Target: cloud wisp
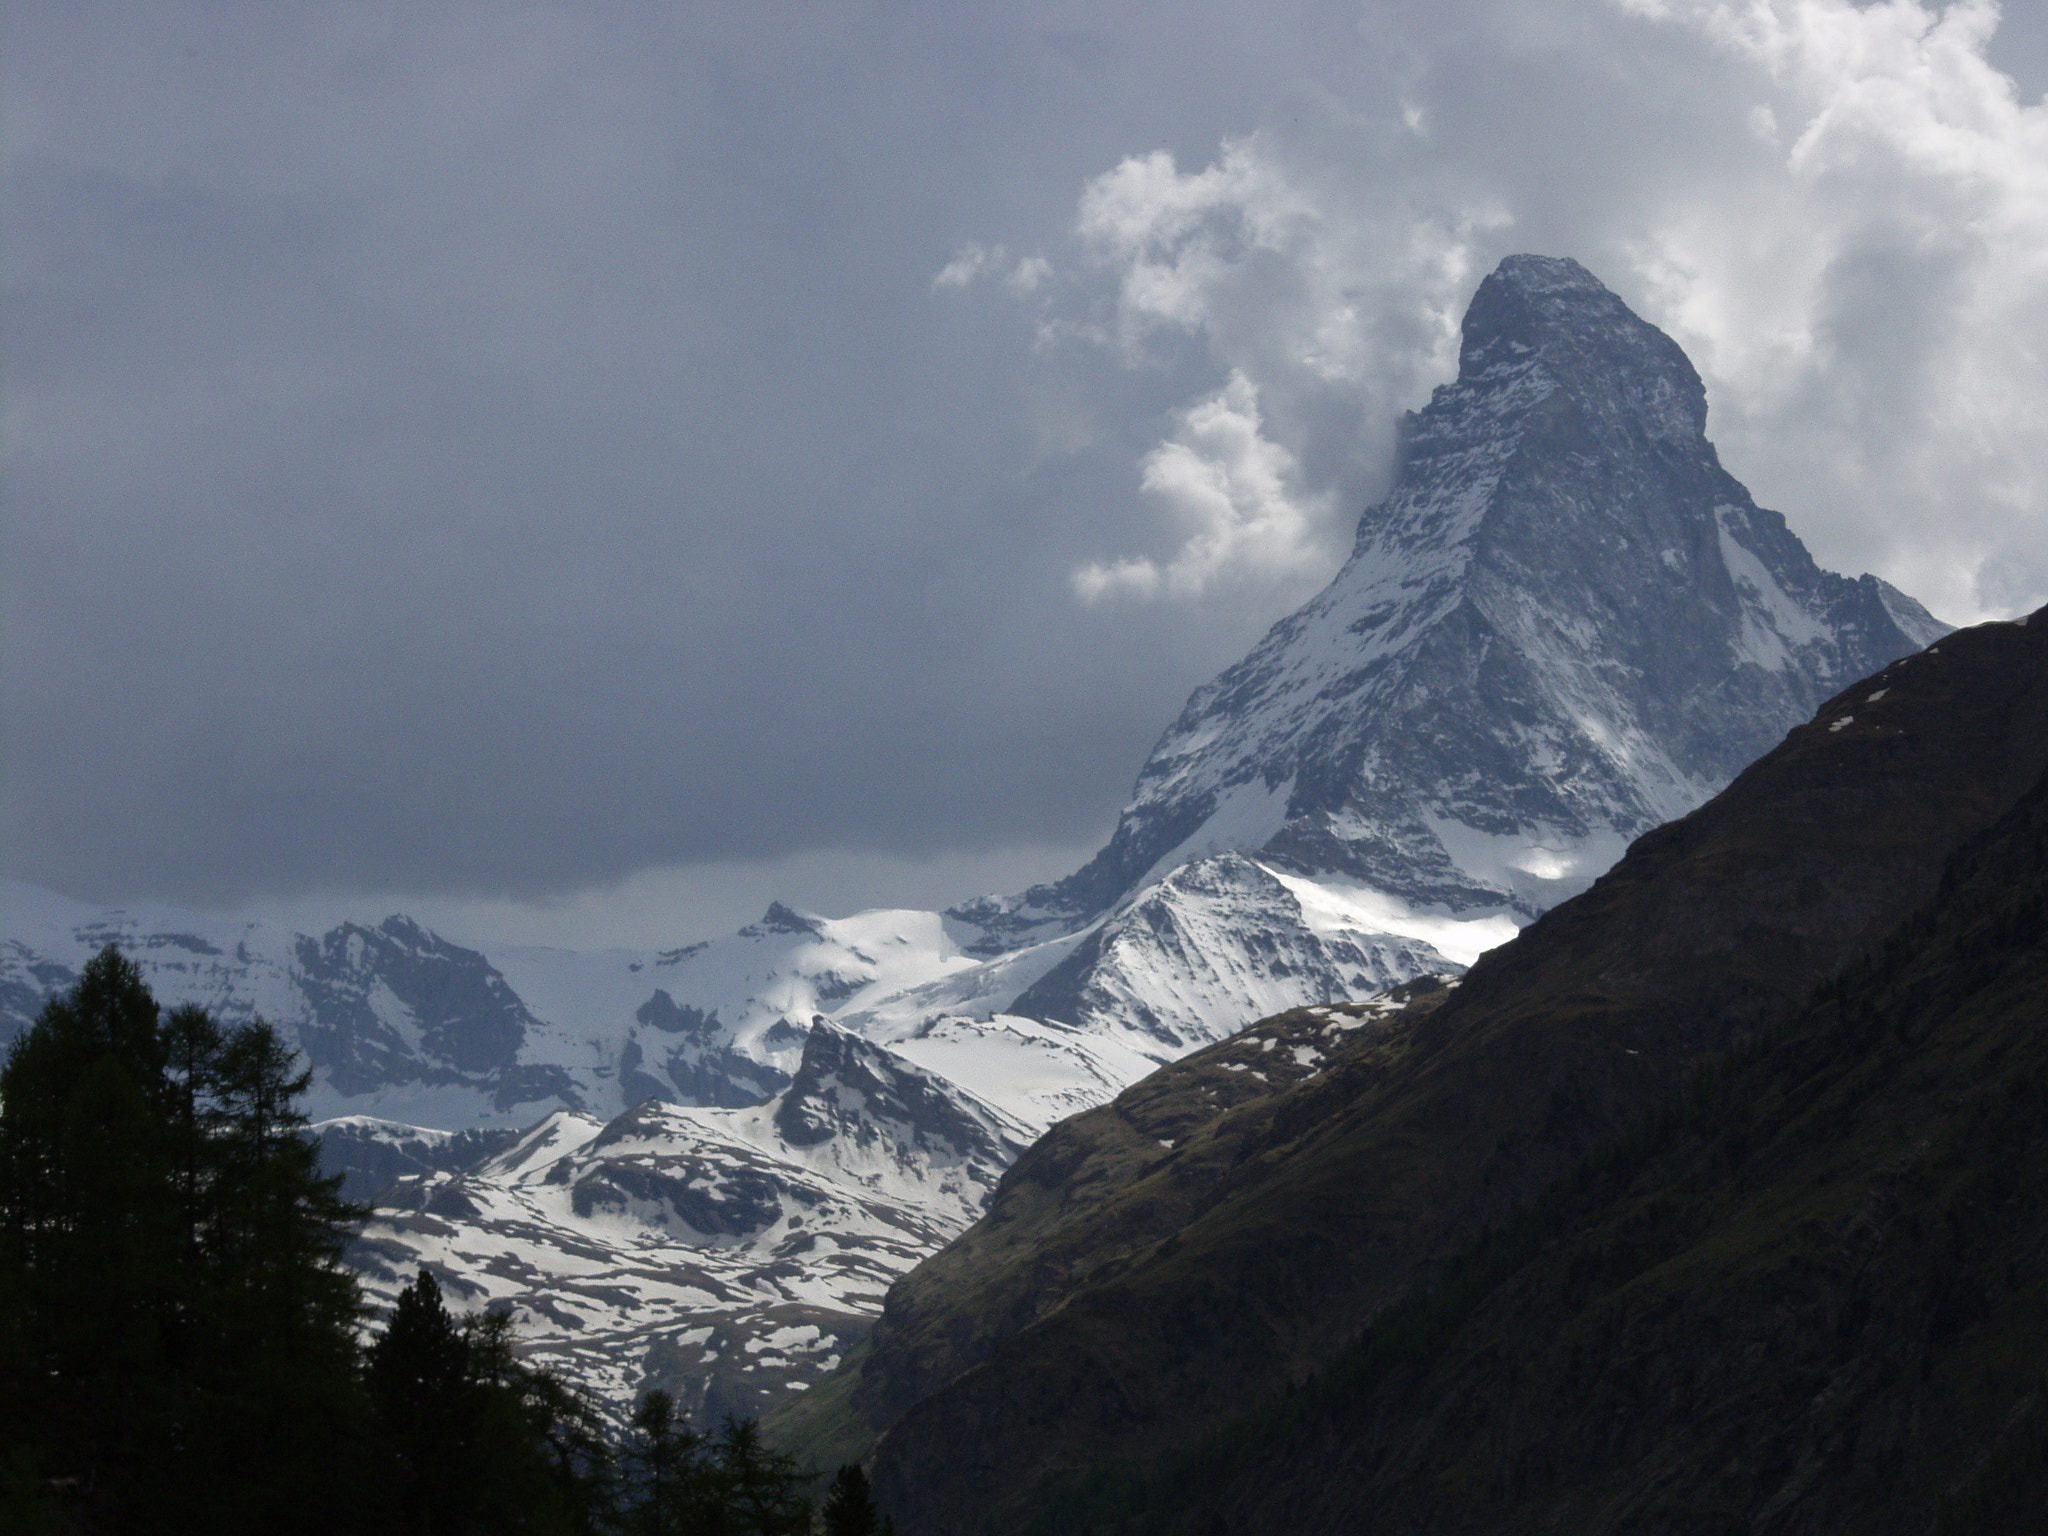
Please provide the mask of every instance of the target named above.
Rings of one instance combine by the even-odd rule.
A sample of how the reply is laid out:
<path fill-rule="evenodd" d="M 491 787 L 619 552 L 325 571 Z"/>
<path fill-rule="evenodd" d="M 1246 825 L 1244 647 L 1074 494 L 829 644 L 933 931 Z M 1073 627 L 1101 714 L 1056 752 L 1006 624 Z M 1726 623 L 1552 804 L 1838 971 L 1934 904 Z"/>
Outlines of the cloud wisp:
<path fill-rule="evenodd" d="M 2048 132 L 2048 105 L 2027 106 L 1985 55 L 2000 16 L 1989 0 L 1965 0 L 1938 12 L 1912 0 L 1877 4 L 1623 0 L 1629 9 L 1696 33 L 1746 66 L 1761 96 L 1755 128 L 1768 153 L 1748 202 L 1774 215 L 1735 225 L 1706 197 L 1674 202 L 1636 247 L 1638 267 L 1680 338 L 1699 348 L 1716 383 L 1727 443 L 1768 480 L 1798 487 L 1830 520 L 1836 548 L 1873 563 L 1957 619 L 2004 613 L 2048 594 L 2048 415 Z"/>
<path fill-rule="evenodd" d="M 1072 577 L 1077 594 L 1090 603 L 1118 594 L 1196 598 L 1235 578 L 1274 583 L 1327 570 L 1327 554 L 1316 537 L 1326 518 L 1329 495 L 1303 496 L 1294 455 L 1264 437 L 1255 389 L 1244 373 L 1235 370 L 1223 388 L 1183 413 L 1179 434 L 1147 453 L 1142 466 L 1142 490 L 1159 501 L 1185 537 L 1175 552 L 1162 562 L 1141 556 L 1084 565 Z"/>

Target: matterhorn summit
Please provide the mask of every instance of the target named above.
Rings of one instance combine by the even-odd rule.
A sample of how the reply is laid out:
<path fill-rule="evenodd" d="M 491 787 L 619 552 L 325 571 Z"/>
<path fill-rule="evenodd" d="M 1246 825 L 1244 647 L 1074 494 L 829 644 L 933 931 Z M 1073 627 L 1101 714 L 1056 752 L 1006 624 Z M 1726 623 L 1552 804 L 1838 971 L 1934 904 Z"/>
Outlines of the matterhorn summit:
<path fill-rule="evenodd" d="M 1918 604 L 1871 575 L 1850 579 L 1819 569 L 1779 514 L 1758 508 L 1707 441 L 1704 386 L 1681 350 L 1572 259 L 1511 255 L 1479 287 L 1464 320 L 1458 377 L 1404 422 L 1392 491 L 1362 516 L 1353 553 L 1324 592 L 1273 628 L 1249 656 L 1197 691 L 1146 761 L 1110 843 L 1076 875 L 1016 897 L 956 909 L 987 953 L 1077 929 L 1089 936 L 1012 1005 L 1015 1012 L 1076 1023 L 1137 1022 L 1170 1043 L 1192 1044 L 1238 1026 L 1227 1002 L 1213 1024 L 1189 988 L 1143 1017 L 1141 968 L 1228 967 L 1228 957 L 1165 954 L 1219 902 L 1259 915 L 1236 947 L 1322 936 L 1401 966 L 1442 966 L 1462 943 L 1506 932 L 1591 883 L 1640 832 L 1696 807 L 1840 688 L 1947 632 Z M 1321 1001 L 1348 966 L 1309 961 L 1288 1003 Z M 1401 978 L 1354 965 L 1364 989 Z M 1174 885 L 1204 894 L 1165 900 Z"/>

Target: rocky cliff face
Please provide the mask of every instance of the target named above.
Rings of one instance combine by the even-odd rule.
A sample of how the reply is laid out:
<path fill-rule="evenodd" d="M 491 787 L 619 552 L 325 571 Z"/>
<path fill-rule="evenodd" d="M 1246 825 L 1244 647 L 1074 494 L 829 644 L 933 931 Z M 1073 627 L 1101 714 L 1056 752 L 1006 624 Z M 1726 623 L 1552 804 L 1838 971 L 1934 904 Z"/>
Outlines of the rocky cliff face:
<path fill-rule="evenodd" d="M 1016 899 L 960 908 L 990 949 L 1095 917 L 1190 860 L 1225 851 L 1251 853 L 1283 871 L 1359 881 L 1400 903 L 1456 913 L 1508 911 L 1523 921 L 1586 886 L 1638 834 L 1699 804 L 1835 691 L 1945 632 L 1920 606 L 1871 576 L 1852 580 L 1820 570 L 1777 514 L 1758 508 L 1706 440 L 1704 387 L 1679 348 L 1572 261 L 1516 255 L 1483 281 L 1465 317 L 1459 375 L 1406 423 L 1400 467 L 1388 499 L 1364 513 L 1353 555 L 1322 595 L 1276 626 L 1248 657 L 1196 692 L 1145 763 L 1111 842 L 1079 873 Z"/>

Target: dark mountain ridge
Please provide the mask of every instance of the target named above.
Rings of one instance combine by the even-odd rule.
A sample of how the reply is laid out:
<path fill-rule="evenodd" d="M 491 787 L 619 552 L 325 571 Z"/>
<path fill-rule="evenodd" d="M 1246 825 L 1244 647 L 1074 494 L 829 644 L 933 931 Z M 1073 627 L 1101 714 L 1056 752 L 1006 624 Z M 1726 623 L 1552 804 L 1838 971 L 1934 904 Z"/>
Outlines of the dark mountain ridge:
<path fill-rule="evenodd" d="M 1274 1093 L 1225 1157 L 1212 1145 L 1246 1106 L 1211 1115 L 1212 1136 L 1158 1149 L 1157 1163 L 1133 1170 L 1129 1151 L 1142 1097 L 1202 1109 L 1205 1052 L 1061 1128 L 1007 1173 L 984 1222 L 894 1288 L 868 1350 L 784 1423 L 789 1436 L 844 1448 L 881 1429 L 873 1475 L 906 1533 L 1025 1529 L 1053 1491 L 1155 1472 L 1318 1374 L 1378 1314 L 1455 1268 L 1483 1231 L 1511 1223 L 1595 1152 L 1671 1103 L 1705 1066 L 1785 1025 L 1814 988 L 1856 962 L 1934 896 L 1958 851 L 2014 809 L 2048 769 L 2048 617 L 1963 631 L 1838 695 L 1705 808 L 1639 839 L 1619 867 L 1479 964 L 1440 1007 L 1414 1009 L 1338 1054 L 1312 1079 Z M 1321 1511 L 1301 1529 L 1354 1530 L 1296 1466 L 1298 1509 Z M 1059 1256 L 1061 1238 L 1078 1229 L 1131 1232 L 1123 1251 Z M 1257 1514 L 1266 1472 L 1230 1489 L 1245 1529 L 1279 1529 Z M 1374 1489 L 1406 1490 L 1400 1452 L 1373 1466 Z M 1212 1529 L 1141 1514 L 1125 1529 Z M 1183 1186 L 1160 1231 L 1160 1189 Z"/>
<path fill-rule="evenodd" d="M 2009 1532 L 2032 1528 L 2048 1489 L 2048 1019 L 2048 774 L 2008 814 L 1950 859 L 1938 894 L 1872 955 L 1818 990 L 1807 1006 L 1594 1160 L 1491 1243 L 1467 1252 L 1434 1291 L 1375 1324 L 1294 1408 L 1239 1425 L 1235 1452 L 1202 1492 L 1124 1489 L 1101 1505 L 1137 1515 L 1125 1528 L 1163 1532 L 1306 1533 L 1354 1530 L 1362 1507 L 1385 1532 L 1564 1530 Z"/>

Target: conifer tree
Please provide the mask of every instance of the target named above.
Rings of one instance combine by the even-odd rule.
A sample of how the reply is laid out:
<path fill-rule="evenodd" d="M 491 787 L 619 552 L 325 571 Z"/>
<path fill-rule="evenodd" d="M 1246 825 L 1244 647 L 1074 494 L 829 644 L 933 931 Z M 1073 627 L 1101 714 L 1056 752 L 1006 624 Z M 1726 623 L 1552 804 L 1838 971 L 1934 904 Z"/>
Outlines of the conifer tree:
<path fill-rule="evenodd" d="M 800 1491 L 808 1479 L 790 1456 L 769 1450 L 760 1438 L 757 1420 L 727 1417 L 722 1428 L 716 1457 L 721 1490 L 734 1530 L 749 1536 L 801 1536 L 809 1530 L 811 1508 Z"/>
<path fill-rule="evenodd" d="M 384 1331 L 368 1351 L 367 1378 L 380 1421 L 400 1467 L 399 1502 L 409 1527 L 429 1532 L 452 1532 L 461 1528 L 460 1512 L 470 1501 L 471 1353 L 462 1331 L 446 1307 L 436 1278 L 424 1267 L 400 1294 Z"/>
<path fill-rule="evenodd" d="M 125 1531 L 270 1529 L 288 1513 L 308 1529 L 347 1524 L 348 1499 L 331 1496 L 312 1511 L 296 1508 L 316 1462 L 329 1480 L 345 1470 L 363 1418 L 354 1384 L 356 1291 L 337 1259 L 353 1213 L 323 1178 L 290 1097 L 305 1085 L 267 1027 L 256 1021 L 226 1037 L 201 1010 L 160 1013 L 137 968 L 110 946 L 86 964 L 74 989 L 48 1004 L 0 1066 L 0 1298 L 8 1315 L 0 1336 L 0 1440 L 14 1456 L 13 1486 L 65 1490 L 86 1523 Z M 231 1088 L 236 1065 L 264 1103 L 260 1133 L 251 1145 Z"/>
<path fill-rule="evenodd" d="M 218 1130 L 220 1113 L 217 1107 L 220 1061 L 224 1039 L 218 1023 L 202 1007 L 186 1005 L 172 1011 L 163 1021 L 161 1035 L 165 1047 L 168 1130 L 171 1136 L 183 1262 L 195 1268 L 202 1263 L 202 1238 L 208 1224 L 213 1166 L 211 1143 Z"/>
<path fill-rule="evenodd" d="M 9 1382 L 4 1441 L 36 1447 L 42 1477 L 87 1479 L 146 1454 L 135 1429 L 171 1413 L 161 1347 L 168 1295 L 178 1282 L 174 1219 L 159 1198 L 166 1148 L 158 1101 L 161 1079 L 156 1006 L 136 969 L 110 948 L 88 963 L 72 992 L 47 1004 L 34 1027 L 13 1042 L 0 1077 L 0 1197 L 5 1200 L 4 1262 L 16 1290 L 28 1368 Z"/>
<path fill-rule="evenodd" d="M 423 1268 L 402 1292 L 383 1332 L 368 1351 L 367 1374 L 379 1419 L 398 1470 L 397 1499 L 405 1528 L 429 1536 L 516 1529 L 536 1533 L 595 1530 L 609 1512 L 610 1460 L 594 1408 L 558 1378 L 517 1360 L 510 1314 L 487 1312 L 457 1319 L 449 1312 L 433 1273 Z"/>
<path fill-rule="evenodd" d="M 857 1464 L 849 1463 L 839 1468 L 821 1506 L 824 1536 L 886 1536 L 894 1527 L 885 1521 L 873 1499 L 871 1487 L 863 1469 Z"/>
<path fill-rule="evenodd" d="M 632 1437 L 628 1458 L 632 1482 L 627 1527 L 633 1536 L 678 1536 L 703 1530 L 716 1500 L 703 1459 L 703 1444 L 666 1390 L 654 1389 L 643 1395 L 631 1420 Z"/>
<path fill-rule="evenodd" d="M 617 1472 L 618 1459 L 605 1422 L 594 1402 L 550 1370 L 527 1370 L 521 1383 L 522 1405 L 552 1475 L 553 1498 L 570 1530 L 577 1532 L 616 1531 L 619 1524 Z"/>
<path fill-rule="evenodd" d="M 728 1419 L 715 1441 L 695 1434 L 666 1394 L 650 1393 L 638 1411 L 623 1471 L 593 1404 L 557 1377 L 518 1359 L 509 1315 L 452 1316 L 432 1273 L 420 1270 L 367 1352 L 357 1343 L 358 1289 L 338 1259 L 359 1210 L 338 1199 L 338 1179 L 323 1176 L 297 1100 L 310 1080 L 272 1029 L 257 1019 L 226 1029 L 195 1006 L 160 1013 L 137 967 L 107 948 L 8 1050 L 0 1070 L 0 1530 L 63 1533 L 338 1533 L 394 1526 L 408 1536 L 458 1536 L 516 1530 L 535 1536 L 793 1536 L 811 1524 L 796 1465 L 763 1446 L 753 1421 Z"/>
<path fill-rule="evenodd" d="M 296 1102 L 310 1084 L 310 1072 L 295 1069 L 294 1055 L 260 1018 L 227 1032 L 217 1056 L 214 1123 L 209 1129 L 217 1180 L 213 1244 L 223 1283 L 237 1295 L 240 1330 L 247 1348 L 309 1347 L 314 1341 L 334 1339 L 353 1327 L 357 1306 L 355 1282 L 339 1265 L 346 1235 L 364 1212 L 340 1198 L 341 1177 L 321 1174 L 317 1142 L 304 1133 L 308 1121 Z"/>

